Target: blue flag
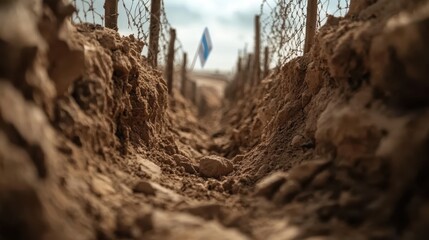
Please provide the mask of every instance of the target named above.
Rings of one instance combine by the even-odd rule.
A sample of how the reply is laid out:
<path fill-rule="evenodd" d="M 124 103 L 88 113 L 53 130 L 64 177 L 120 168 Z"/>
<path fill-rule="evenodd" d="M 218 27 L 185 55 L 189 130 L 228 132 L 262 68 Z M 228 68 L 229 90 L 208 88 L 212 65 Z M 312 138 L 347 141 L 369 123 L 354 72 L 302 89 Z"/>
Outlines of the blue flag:
<path fill-rule="evenodd" d="M 199 51 L 199 56 L 201 65 L 203 68 L 213 47 L 209 32 L 207 27 L 206 27 L 203 33 L 203 34 L 199 48 L 198 53 Z"/>

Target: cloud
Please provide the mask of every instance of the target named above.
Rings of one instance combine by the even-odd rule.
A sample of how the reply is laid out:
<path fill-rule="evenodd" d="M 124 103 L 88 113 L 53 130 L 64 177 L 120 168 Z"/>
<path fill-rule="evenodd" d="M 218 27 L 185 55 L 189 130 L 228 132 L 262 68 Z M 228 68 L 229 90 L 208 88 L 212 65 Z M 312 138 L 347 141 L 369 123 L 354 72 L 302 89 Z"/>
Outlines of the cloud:
<path fill-rule="evenodd" d="M 224 16 L 220 16 L 218 17 L 219 23 L 227 25 L 238 28 L 242 28 L 249 29 L 247 30 L 253 29 L 254 23 L 254 18 L 255 14 L 253 12 L 249 11 L 243 12 L 245 11 L 236 11 L 232 14 L 234 15 Z"/>
<path fill-rule="evenodd" d="M 172 4 L 166 4 L 166 11 L 168 14 L 167 18 L 168 18 L 170 22 L 174 23 L 176 25 L 186 26 L 191 25 L 197 21 L 201 21 L 203 17 L 200 12 L 185 5 L 181 4 L 174 3 Z"/>
<path fill-rule="evenodd" d="M 242 49 L 247 41 L 250 48 L 253 44 L 253 34 L 254 15 L 258 13 L 261 2 L 261 0 L 199 0 L 164 0 L 167 17 L 172 27 L 176 28 L 178 37 L 183 45 L 184 51 L 188 52 L 189 57 L 192 58 L 197 49 L 204 28 L 208 27 L 212 36 L 214 47 L 213 51 L 206 65 L 205 69 L 213 69 L 230 70 L 235 65 L 238 49 Z M 136 27 L 129 28 L 127 19 L 123 5 L 124 2 L 129 8 L 133 1 L 129 0 L 119 0 L 119 18 L 118 20 L 119 32 L 124 35 L 132 33 L 136 34 Z M 104 13 L 103 4 L 104 1 L 98 0 L 94 0 L 96 11 L 102 14 Z M 79 9 L 83 8 L 80 0 L 76 0 Z M 149 24 L 148 22 L 144 26 L 147 32 Z M 92 22 L 92 16 L 88 16 L 88 21 Z M 101 19 L 96 19 L 97 23 L 101 24 Z M 195 67 L 199 68 L 199 62 Z"/>

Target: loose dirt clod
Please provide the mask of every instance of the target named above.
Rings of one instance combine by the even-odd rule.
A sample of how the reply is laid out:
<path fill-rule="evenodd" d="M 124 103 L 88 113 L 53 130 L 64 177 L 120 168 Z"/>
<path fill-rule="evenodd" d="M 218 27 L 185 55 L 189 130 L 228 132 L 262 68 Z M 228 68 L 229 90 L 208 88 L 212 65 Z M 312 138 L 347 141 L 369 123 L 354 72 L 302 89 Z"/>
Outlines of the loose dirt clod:
<path fill-rule="evenodd" d="M 274 193 L 278 190 L 283 183 L 287 181 L 288 174 L 284 172 L 277 172 L 273 174 L 272 174 L 267 177 L 266 177 L 256 184 L 255 191 L 255 195 L 260 196 L 264 196 L 268 198 L 271 198 Z"/>
<path fill-rule="evenodd" d="M 302 184 L 306 184 L 309 181 L 320 171 L 327 165 L 331 162 L 328 160 L 313 160 L 304 163 L 291 170 L 289 173 L 289 179 L 296 181 Z"/>
<path fill-rule="evenodd" d="M 199 170 L 202 175 L 206 177 L 210 177 L 217 178 L 227 175 L 233 171 L 233 164 L 227 159 L 219 156 L 215 156 L 214 155 L 210 156 L 206 156 L 200 159 Z"/>
<path fill-rule="evenodd" d="M 156 191 L 156 190 L 152 185 L 150 182 L 144 181 L 140 181 L 133 187 L 133 191 L 136 193 L 142 193 L 148 195 L 155 195 Z"/>

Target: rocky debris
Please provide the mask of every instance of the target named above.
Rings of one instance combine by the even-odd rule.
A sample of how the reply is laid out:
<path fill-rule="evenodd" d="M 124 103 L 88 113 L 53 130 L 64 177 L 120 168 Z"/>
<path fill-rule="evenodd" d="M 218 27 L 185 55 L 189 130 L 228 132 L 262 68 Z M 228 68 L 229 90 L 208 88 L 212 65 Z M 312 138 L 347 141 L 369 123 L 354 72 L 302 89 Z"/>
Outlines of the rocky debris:
<path fill-rule="evenodd" d="M 91 186 L 94 193 L 99 195 L 102 196 L 112 194 L 116 191 L 115 190 L 112 186 L 112 182 L 110 178 L 106 176 L 100 174 L 92 178 Z"/>
<path fill-rule="evenodd" d="M 371 80 L 385 95 L 393 103 L 402 107 L 428 106 L 429 100 L 427 93 L 429 90 L 429 82 L 427 78 L 429 71 L 427 67 L 429 63 L 426 53 L 429 49 L 426 43 L 427 34 L 426 30 L 429 26 L 428 19 L 429 19 L 428 4 L 411 13 L 404 13 L 394 17 L 390 20 L 380 35 L 376 36 L 371 46 L 370 59 L 371 63 Z M 400 63 L 400 68 L 397 67 Z"/>
<path fill-rule="evenodd" d="M 255 187 L 255 195 L 260 196 L 264 196 L 268 198 L 271 198 L 274 193 L 279 189 L 281 185 L 287 181 L 288 174 L 284 172 L 276 172 L 264 178 L 257 183 Z"/>
<path fill-rule="evenodd" d="M 175 154 L 174 156 L 173 154 L 173 159 L 177 165 L 184 168 L 185 172 L 192 174 L 197 174 L 199 169 L 197 165 L 193 164 L 191 160 L 185 156 L 183 155 Z"/>
<path fill-rule="evenodd" d="M 146 181 L 140 181 L 133 187 L 133 191 L 136 193 L 142 193 L 146 195 L 155 195 L 156 191 L 155 187 L 150 182 Z"/>
<path fill-rule="evenodd" d="M 273 202 L 277 204 L 283 204 L 291 200 L 302 188 L 301 184 L 298 182 L 293 180 L 289 180 L 284 183 L 283 184 L 274 195 L 272 199 Z"/>
<path fill-rule="evenodd" d="M 159 239 L 172 240 L 181 239 L 198 240 L 202 239 L 213 240 L 218 240 L 221 235 L 221 239 L 230 240 L 246 240 L 248 238 L 237 231 L 233 229 L 228 229 L 222 226 L 218 223 L 214 221 L 208 222 L 202 221 L 201 218 L 196 217 L 189 214 L 181 213 L 170 213 L 159 211 L 155 211 L 151 214 L 150 219 L 146 219 L 146 222 L 151 222 L 145 226 L 150 225 L 152 230 L 143 232 L 142 237 L 144 239 L 152 240 Z"/>
<path fill-rule="evenodd" d="M 329 181 L 332 176 L 331 172 L 328 170 L 323 170 L 323 171 L 316 175 L 312 181 L 311 184 L 313 187 L 321 187 L 325 185 Z"/>
<path fill-rule="evenodd" d="M 319 172 L 325 167 L 332 162 L 328 160 L 312 160 L 304 163 L 292 169 L 289 173 L 289 175 L 288 179 L 294 180 L 303 185 L 307 183 Z"/>
<path fill-rule="evenodd" d="M 136 162 L 139 164 L 140 168 L 139 170 L 145 173 L 153 180 L 156 180 L 160 178 L 161 176 L 162 171 L 160 167 L 154 163 L 140 156 L 137 156 Z"/>
<path fill-rule="evenodd" d="M 206 156 L 201 158 L 200 160 L 199 169 L 201 175 L 206 177 L 210 177 L 217 178 L 227 175 L 233 171 L 233 164 L 227 159 L 219 156 L 211 155 L 210 156 Z"/>
<path fill-rule="evenodd" d="M 301 135 L 297 135 L 295 136 L 294 136 L 291 142 L 291 146 L 295 147 L 299 147 L 305 143 L 305 138 Z"/>
<path fill-rule="evenodd" d="M 225 213 L 222 205 L 221 205 L 217 203 L 212 203 L 208 202 L 210 203 L 202 203 L 182 208 L 181 207 L 181 211 L 183 211 L 199 217 L 203 218 L 207 220 L 220 219 L 224 218 Z"/>

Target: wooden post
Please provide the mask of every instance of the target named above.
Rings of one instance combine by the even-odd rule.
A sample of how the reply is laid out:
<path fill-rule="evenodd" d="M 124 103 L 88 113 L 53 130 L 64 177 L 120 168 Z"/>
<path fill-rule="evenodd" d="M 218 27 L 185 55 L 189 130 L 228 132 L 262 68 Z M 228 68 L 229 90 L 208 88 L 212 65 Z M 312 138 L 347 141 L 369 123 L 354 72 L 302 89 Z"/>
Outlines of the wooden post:
<path fill-rule="evenodd" d="M 315 35 L 316 31 L 317 19 L 318 12 L 317 5 L 317 0 L 308 0 L 307 5 L 307 10 L 306 29 L 306 33 L 304 49 L 304 53 L 305 53 L 309 52 L 314 42 Z"/>
<path fill-rule="evenodd" d="M 264 67 L 263 78 L 266 78 L 268 76 L 269 70 L 269 48 L 267 47 L 265 47 L 264 52 Z"/>
<path fill-rule="evenodd" d="M 254 80 L 257 85 L 260 81 L 261 74 L 260 65 L 260 17 L 261 16 L 257 15 L 255 17 L 255 46 L 253 63 L 254 71 Z"/>
<path fill-rule="evenodd" d="M 181 75 L 182 73 L 181 91 L 181 92 L 184 97 L 186 93 L 187 77 L 187 52 L 183 53 L 183 59 L 182 70 Z"/>
<path fill-rule="evenodd" d="M 191 81 L 191 85 L 192 89 L 191 87 L 192 96 L 192 100 L 195 105 L 197 105 L 197 85 L 195 81 Z"/>
<path fill-rule="evenodd" d="M 160 10 L 161 4 L 161 0 L 151 0 L 151 14 L 150 18 L 149 35 L 149 41 L 148 60 L 149 64 L 153 67 L 157 67 L 157 57 L 159 49 L 159 44 L 160 22 L 160 16 L 161 12 Z"/>
<path fill-rule="evenodd" d="M 105 0 L 104 6 L 105 12 L 105 27 L 108 28 L 112 29 L 117 31 L 118 29 L 117 20 L 118 22 L 118 0 Z"/>
<path fill-rule="evenodd" d="M 175 50 L 174 45 L 175 47 L 176 33 L 175 29 L 171 28 L 170 31 L 170 39 L 168 51 L 166 66 L 166 74 L 167 82 L 168 92 L 170 95 L 172 94 L 173 84 L 174 61 Z"/>
<path fill-rule="evenodd" d="M 235 80 L 233 83 L 232 90 L 233 90 L 230 95 L 232 96 L 229 96 L 235 98 L 239 95 L 241 95 L 242 90 L 243 92 L 243 88 L 242 73 L 242 60 L 241 56 L 239 56 L 237 62 L 237 68 L 236 73 Z"/>
<path fill-rule="evenodd" d="M 237 81 L 241 81 L 241 77 L 239 76 L 241 76 L 242 68 L 242 60 L 241 56 L 238 57 L 237 66 L 237 72 L 236 70 Z"/>
<path fill-rule="evenodd" d="M 249 82 L 251 86 L 252 84 L 252 76 L 254 76 L 253 71 L 252 65 L 253 59 L 253 54 L 249 53 L 247 57 L 247 61 L 244 75 L 243 82 L 243 86 L 246 86 Z"/>

